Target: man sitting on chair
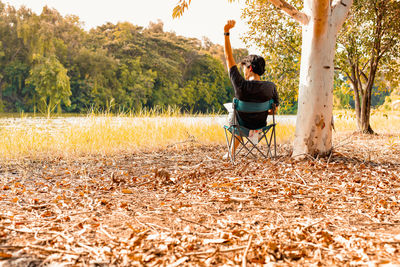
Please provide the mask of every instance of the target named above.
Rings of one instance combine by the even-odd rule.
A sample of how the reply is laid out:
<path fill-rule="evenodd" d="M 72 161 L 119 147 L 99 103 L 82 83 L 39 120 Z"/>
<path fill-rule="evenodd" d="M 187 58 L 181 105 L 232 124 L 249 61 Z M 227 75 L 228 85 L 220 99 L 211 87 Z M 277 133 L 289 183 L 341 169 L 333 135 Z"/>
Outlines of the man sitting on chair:
<path fill-rule="evenodd" d="M 231 30 L 235 25 L 235 21 L 230 19 L 224 27 L 225 43 L 225 56 L 227 63 L 229 74 L 234 90 L 236 98 L 242 101 L 261 103 L 273 99 L 276 107 L 279 105 L 279 99 L 275 84 L 268 81 L 261 81 L 261 77 L 265 71 L 265 61 L 263 57 L 256 55 L 250 55 L 246 57 L 241 61 L 241 66 L 243 67 L 244 79 L 238 69 L 234 60 L 229 35 Z M 237 112 L 240 118 L 243 126 L 249 129 L 257 129 L 266 126 L 266 120 L 268 115 L 275 111 L 270 110 L 269 112 L 257 113 L 245 113 Z M 239 143 L 239 142 L 234 139 L 233 153 Z M 232 124 L 232 118 L 229 118 L 229 122 Z"/>

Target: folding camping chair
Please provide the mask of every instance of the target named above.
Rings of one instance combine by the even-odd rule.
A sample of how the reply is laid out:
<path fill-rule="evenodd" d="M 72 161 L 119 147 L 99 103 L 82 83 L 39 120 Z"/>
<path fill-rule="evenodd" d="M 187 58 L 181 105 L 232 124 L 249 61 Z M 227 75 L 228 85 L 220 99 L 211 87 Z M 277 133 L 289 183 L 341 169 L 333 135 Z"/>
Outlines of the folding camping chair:
<path fill-rule="evenodd" d="M 228 150 L 228 155 L 233 165 L 237 155 L 244 150 L 246 157 L 250 154 L 256 157 L 253 151 L 258 152 L 265 158 L 276 156 L 276 138 L 275 125 L 276 127 L 275 118 L 275 105 L 272 99 L 263 103 L 246 102 L 234 98 L 232 103 L 234 120 L 233 125 L 227 126 L 225 125 L 224 127 Z M 251 130 L 241 125 L 242 119 L 241 121 L 238 111 L 245 113 L 251 113 L 264 112 L 272 109 L 272 123 L 256 130 L 254 131 L 260 131 L 260 135 L 255 139 L 249 136 Z M 266 155 L 257 145 L 263 140 L 265 140 L 267 148 Z M 239 142 L 239 146 L 234 153 L 233 151 L 234 142 Z M 272 144 L 274 152 L 272 155 Z"/>

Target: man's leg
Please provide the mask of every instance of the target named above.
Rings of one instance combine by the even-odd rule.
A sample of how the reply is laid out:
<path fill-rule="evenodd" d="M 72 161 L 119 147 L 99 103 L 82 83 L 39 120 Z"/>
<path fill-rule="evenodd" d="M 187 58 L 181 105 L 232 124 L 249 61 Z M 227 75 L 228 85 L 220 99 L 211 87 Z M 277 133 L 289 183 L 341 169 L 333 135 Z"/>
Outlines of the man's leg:
<path fill-rule="evenodd" d="M 235 139 L 234 137 L 230 148 L 231 155 L 233 155 L 235 152 L 241 141 L 242 142 L 243 142 L 243 138 L 241 136 L 235 135 Z M 227 152 L 223 157 L 223 159 L 228 159 L 229 155 L 229 152 Z M 240 141 L 240 142 L 236 139 L 238 138 Z"/>
<path fill-rule="evenodd" d="M 235 135 L 235 137 L 233 141 L 233 146 L 231 148 L 231 154 L 232 156 L 235 152 L 240 143 L 242 143 L 243 142 L 243 138 L 241 136 Z M 239 140 L 237 140 L 238 138 Z M 238 141 L 240 140 L 240 142 Z"/>

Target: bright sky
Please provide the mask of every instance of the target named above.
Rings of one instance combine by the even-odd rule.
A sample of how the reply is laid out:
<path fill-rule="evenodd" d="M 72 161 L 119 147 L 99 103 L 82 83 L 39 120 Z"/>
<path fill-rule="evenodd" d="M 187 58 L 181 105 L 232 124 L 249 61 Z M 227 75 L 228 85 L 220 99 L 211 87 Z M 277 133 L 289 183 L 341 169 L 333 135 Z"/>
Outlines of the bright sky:
<path fill-rule="evenodd" d="M 40 14 L 44 5 L 57 9 L 63 15 L 71 14 L 76 15 L 84 22 L 84 28 L 89 29 L 103 24 L 107 22 L 115 23 L 121 21 L 128 21 L 135 25 L 148 26 L 150 21 L 156 22 L 160 18 L 164 23 L 164 31 L 173 31 L 180 35 L 201 39 L 203 36 L 207 36 L 213 43 L 223 44 L 223 28 L 227 19 L 234 19 L 237 23 L 236 27 L 231 31 L 231 40 L 233 48 L 244 48 L 245 46 L 239 37 L 243 36 L 247 30 L 247 26 L 240 18 L 241 10 L 244 6 L 245 0 L 240 0 L 230 4 L 227 0 L 193 0 L 188 10 L 178 19 L 172 19 L 172 11 L 178 0 L 68 0 L 2 0 L 18 9 L 22 4 L 31 9 L 36 13 Z"/>

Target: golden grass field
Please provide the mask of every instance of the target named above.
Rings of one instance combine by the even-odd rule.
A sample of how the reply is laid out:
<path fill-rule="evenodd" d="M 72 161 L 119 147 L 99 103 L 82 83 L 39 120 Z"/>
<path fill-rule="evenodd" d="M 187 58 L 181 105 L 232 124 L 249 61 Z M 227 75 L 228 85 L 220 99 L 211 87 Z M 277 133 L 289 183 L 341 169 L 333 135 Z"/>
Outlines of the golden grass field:
<path fill-rule="evenodd" d="M 163 115 L 152 114 L 148 116 L 140 115 L 117 115 L 91 114 L 84 117 L 55 118 L 51 119 L 39 118 L 33 118 L 22 116 L 18 118 L 0 120 L 0 158 L 14 158 L 44 154 L 76 155 L 89 154 L 109 154 L 140 149 L 162 148 L 176 144 L 193 141 L 202 144 L 224 144 L 226 139 L 221 124 L 221 116 L 212 116 L 208 117 L 200 116 L 190 117 L 172 113 L 167 113 Z M 372 128 L 378 133 L 399 135 L 400 123 L 400 113 L 394 113 L 373 112 L 371 119 Z M 335 111 L 335 127 L 337 132 L 356 131 L 356 123 L 354 111 Z M 292 141 L 295 129 L 294 124 L 280 123 L 277 127 L 277 143 L 288 143 Z"/>

